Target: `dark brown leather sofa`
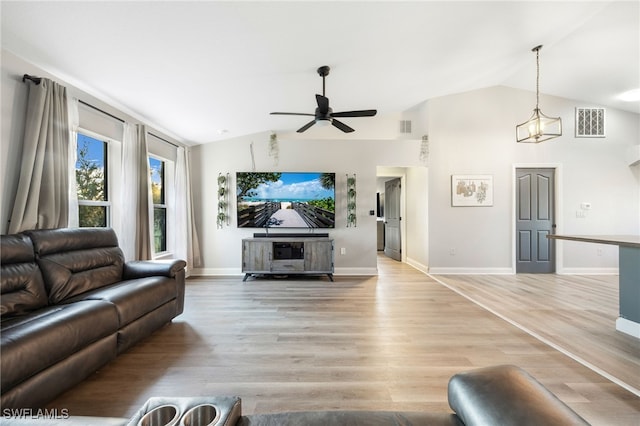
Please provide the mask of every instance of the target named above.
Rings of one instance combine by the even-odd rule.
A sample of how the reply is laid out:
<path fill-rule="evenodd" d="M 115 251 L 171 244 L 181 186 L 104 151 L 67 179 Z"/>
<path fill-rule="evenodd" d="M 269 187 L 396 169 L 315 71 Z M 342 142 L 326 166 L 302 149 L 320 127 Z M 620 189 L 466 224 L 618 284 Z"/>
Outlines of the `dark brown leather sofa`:
<path fill-rule="evenodd" d="M 1 406 L 3 410 L 11 408 L 42 407 L 54 397 L 75 385 L 139 341 L 183 312 L 185 284 L 185 262 L 181 260 L 125 262 L 114 230 L 106 228 L 67 228 L 63 229 L 26 231 L 20 234 L 1 236 L 0 360 Z"/>
<path fill-rule="evenodd" d="M 7 426 L 37 425 L 42 426 L 71 426 L 82 425 L 105 426 L 147 426 L 152 425 L 175 426 L 325 426 L 483 426 L 554 426 L 589 425 L 586 421 L 567 406 L 535 379 L 521 368 L 510 365 L 503 365 L 483 368 L 457 374 L 450 379 L 447 394 L 452 412 L 351 411 L 319 411 L 271 413 L 242 415 L 241 398 L 230 396 L 206 397 L 155 397 L 148 400 L 131 419 L 63 416 L 56 418 L 36 415 L 5 418 Z"/>

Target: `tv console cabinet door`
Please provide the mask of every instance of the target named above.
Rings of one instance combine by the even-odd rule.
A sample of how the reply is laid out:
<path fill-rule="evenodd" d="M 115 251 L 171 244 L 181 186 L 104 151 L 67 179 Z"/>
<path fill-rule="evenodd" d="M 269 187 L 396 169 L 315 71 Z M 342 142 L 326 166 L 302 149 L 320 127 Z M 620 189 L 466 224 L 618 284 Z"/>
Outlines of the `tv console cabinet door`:
<path fill-rule="evenodd" d="M 271 272 L 272 250 L 272 242 L 268 241 L 252 241 L 244 240 L 243 246 L 242 272 Z"/>
<path fill-rule="evenodd" d="M 304 258 L 305 266 L 305 272 L 333 273 L 333 241 L 305 241 L 305 254 Z"/>

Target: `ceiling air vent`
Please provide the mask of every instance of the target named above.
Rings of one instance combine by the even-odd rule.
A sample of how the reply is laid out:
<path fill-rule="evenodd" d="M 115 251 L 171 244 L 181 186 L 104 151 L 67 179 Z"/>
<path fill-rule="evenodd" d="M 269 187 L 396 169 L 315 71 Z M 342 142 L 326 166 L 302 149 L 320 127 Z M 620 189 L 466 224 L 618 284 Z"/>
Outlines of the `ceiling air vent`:
<path fill-rule="evenodd" d="M 411 120 L 400 120 L 400 133 L 403 134 L 408 134 L 412 133 L 412 126 Z"/>
<path fill-rule="evenodd" d="M 605 137 L 605 108 L 576 108 L 576 137 L 584 138 L 599 137 Z"/>

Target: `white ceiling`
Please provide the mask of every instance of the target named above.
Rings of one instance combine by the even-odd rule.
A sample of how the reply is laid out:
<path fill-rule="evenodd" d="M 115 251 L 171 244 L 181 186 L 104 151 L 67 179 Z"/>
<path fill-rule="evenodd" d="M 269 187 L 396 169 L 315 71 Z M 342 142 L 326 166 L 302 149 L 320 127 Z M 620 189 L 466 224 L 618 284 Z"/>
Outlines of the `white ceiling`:
<path fill-rule="evenodd" d="M 540 92 L 640 113 L 640 102 L 623 102 L 616 97 L 623 92 L 640 88 L 640 1 L 466 1 L 421 1 L 223 2 L 216 1 L 2 2 L 2 46 L 41 68 L 191 145 L 270 130 L 294 130 L 308 121 L 308 117 L 270 116 L 271 111 L 314 112 L 315 94 L 322 92 L 322 81 L 315 70 L 322 65 L 332 66 L 327 81 L 327 94 L 335 111 L 377 108 L 380 114 L 399 113 L 431 98 L 500 84 L 535 92 L 535 55 L 530 48 L 543 43 L 540 55 Z M 357 129 L 366 118 L 343 119 Z"/>

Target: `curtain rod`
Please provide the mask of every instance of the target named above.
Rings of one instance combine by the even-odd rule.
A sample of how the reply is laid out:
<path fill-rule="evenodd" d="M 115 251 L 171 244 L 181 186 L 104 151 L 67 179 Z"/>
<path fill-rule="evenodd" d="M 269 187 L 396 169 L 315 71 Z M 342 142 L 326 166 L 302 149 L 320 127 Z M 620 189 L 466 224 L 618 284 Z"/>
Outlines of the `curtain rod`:
<path fill-rule="evenodd" d="M 42 78 L 33 76 L 26 74 L 24 74 L 22 78 L 22 83 L 26 82 L 26 80 L 29 80 L 38 85 L 41 83 Z"/>
<path fill-rule="evenodd" d="M 180 146 L 161 137 L 160 137 L 153 133 L 149 132 L 148 131 L 149 135 L 153 136 L 158 139 L 173 146 L 177 148 L 181 147 Z"/>
<path fill-rule="evenodd" d="M 78 99 L 78 102 L 86 106 L 95 110 L 123 123 L 126 121 L 112 114 L 105 111 L 86 102 Z M 33 82 L 37 85 L 41 83 L 42 78 L 33 76 L 24 73 L 22 80 L 25 83 L 27 79 Z M 162 141 L 171 145 L 177 148 L 181 147 L 176 144 L 154 134 L 150 132 L 147 132 L 151 135 Z"/>
<path fill-rule="evenodd" d="M 126 121 L 114 115 L 92 105 L 82 100 L 78 100 L 78 102 L 97 111 L 106 115 L 123 123 Z M 25 82 L 29 80 L 33 82 L 37 85 L 41 84 L 42 78 L 25 74 L 24 74 L 21 81 Z"/>
<path fill-rule="evenodd" d="M 77 101 L 84 105 L 102 113 L 115 119 L 123 123 L 126 121 L 116 116 L 96 107 L 81 100 Z M 180 146 L 169 141 L 150 132 L 147 132 L 151 135 L 162 141 L 171 145 L 177 148 Z"/>
<path fill-rule="evenodd" d="M 92 105 L 84 101 L 80 100 L 78 100 L 79 103 L 84 105 L 95 110 L 112 118 L 123 123 L 126 121 L 112 114 Z"/>

